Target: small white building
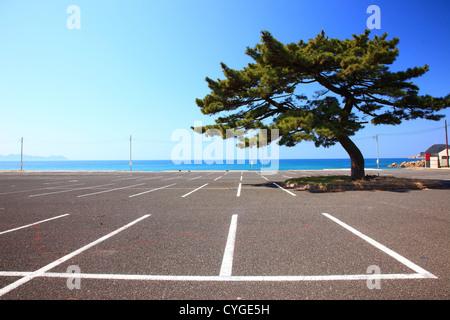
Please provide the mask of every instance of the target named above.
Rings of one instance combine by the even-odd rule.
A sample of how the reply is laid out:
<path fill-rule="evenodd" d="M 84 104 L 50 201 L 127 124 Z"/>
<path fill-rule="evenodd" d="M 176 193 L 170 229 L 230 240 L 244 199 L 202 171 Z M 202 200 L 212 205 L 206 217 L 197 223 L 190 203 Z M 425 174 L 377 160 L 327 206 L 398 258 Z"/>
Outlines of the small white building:
<path fill-rule="evenodd" d="M 438 153 L 439 168 L 440 167 L 448 167 L 448 165 L 447 158 L 449 154 L 450 156 L 450 147 L 449 149 L 445 149 Z"/>
<path fill-rule="evenodd" d="M 439 157 L 435 156 L 431 156 L 429 162 L 429 168 L 433 168 L 435 169 L 440 167 L 439 164 Z"/>
<path fill-rule="evenodd" d="M 448 167 L 447 162 L 447 149 L 450 156 L 450 148 L 446 149 L 446 144 L 435 144 L 429 148 L 424 152 L 426 164 L 425 166 L 429 168 L 433 168 Z"/>

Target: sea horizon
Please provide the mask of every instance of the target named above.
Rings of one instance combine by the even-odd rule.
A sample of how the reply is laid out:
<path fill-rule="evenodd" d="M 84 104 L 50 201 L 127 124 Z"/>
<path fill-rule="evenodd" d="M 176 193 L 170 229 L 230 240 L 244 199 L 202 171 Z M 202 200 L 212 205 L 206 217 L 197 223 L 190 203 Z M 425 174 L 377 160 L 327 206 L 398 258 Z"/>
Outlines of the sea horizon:
<path fill-rule="evenodd" d="M 280 159 L 276 161 L 256 161 L 252 164 L 248 159 L 244 160 L 202 161 L 202 162 L 191 160 L 190 163 L 175 163 L 171 160 L 132 160 L 131 165 L 129 160 L 62 160 L 40 161 L 36 160 L 24 161 L 22 167 L 19 161 L 0 161 L 0 171 L 15 171 L 19 170 L 28 171 L 145 171 L 231 171 L 235 170 L 248 171 L 259 171 L 263 170 L 272 171 L 305 170 L 350 169 L 351 165 L 350 159 L 346 158 L 332 158 L 330 159 Z M 386 167 L 394 162 L 399 164 L 405 161 L 414 161 L 414 159 L 402 158 L 379 158 L 379 167 L 376 158 L 365 158 L 365 169 L 399 169 Z"/>

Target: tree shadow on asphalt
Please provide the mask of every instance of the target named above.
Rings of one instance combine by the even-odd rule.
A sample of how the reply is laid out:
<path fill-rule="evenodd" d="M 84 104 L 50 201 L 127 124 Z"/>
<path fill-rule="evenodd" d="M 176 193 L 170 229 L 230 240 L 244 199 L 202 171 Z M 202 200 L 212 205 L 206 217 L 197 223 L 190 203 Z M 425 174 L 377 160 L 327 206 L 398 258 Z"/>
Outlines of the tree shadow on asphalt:
<path fill-rule="evenodd" d="M 303 188 L 289 187 L 285 185 L 284 181 L 274 181 L 261 183 L 245 184 L 250 186 L 259 187 L 263 187 L 275 189 L 279 189 L 278 185 L 283 188 L 292 192 L 296 192 L 321 193 L 339 193 L 355 191 L 364 192 L 379 192 L 381 191 L 397 193 L 409 193 L 410 191 L 421 190 L 430 190 L 434 189 L 441 190 L 450 190 L 450 180 L 438 180 L 441 184 L 441 186 L 432 188 L 394 187 L 378 187 L 366 188 L 350 187 L 322 189 L 320 188 L 310 188 L 312 189 Z M 276 183 L 277 185 L 273 184 Z"/>

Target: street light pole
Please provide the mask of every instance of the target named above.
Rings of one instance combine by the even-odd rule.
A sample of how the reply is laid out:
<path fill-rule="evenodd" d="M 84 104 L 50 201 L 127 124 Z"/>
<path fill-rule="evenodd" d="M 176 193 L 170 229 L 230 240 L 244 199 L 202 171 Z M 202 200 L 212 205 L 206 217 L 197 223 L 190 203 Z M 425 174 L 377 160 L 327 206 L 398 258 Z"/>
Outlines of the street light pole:
<path fill-rule="evenodd" d="M 253 147 L 251 144 L 250 149 L 250 155 L 251 161 L 250 159 L 251 163 L 251 171 L 253 171 L 253 153 L 252 149 L 253 151 Z"/>
<path fill-rule="evenodd" d="M 449 167 L 449 158 L 448 143 L 447 127 L 447 120 L 445 120 L 445 126 L 446 142 L 446 147 L 447 163 L 447 167 Z"/>
<path fill-rule="evenodd" d="M 378 143 L 378 135 L 377 133 L 374 137 L 376 141 L 377 155 L 377 166 L 379 170 L 379 162 L 380 164 L 379 158 Z"/>
<path fill-rule="evenodd" d="M 21 161 L 20 163 L 21 167 L 21 171 L 23 171 L 23 136 L 21 139 Z"/>
<path fill-rule="evenodd" d="M 130 163 L 129 161 L 130 169 L 130 173 L 132 170 L 132 137 L 130 134 Z"/>

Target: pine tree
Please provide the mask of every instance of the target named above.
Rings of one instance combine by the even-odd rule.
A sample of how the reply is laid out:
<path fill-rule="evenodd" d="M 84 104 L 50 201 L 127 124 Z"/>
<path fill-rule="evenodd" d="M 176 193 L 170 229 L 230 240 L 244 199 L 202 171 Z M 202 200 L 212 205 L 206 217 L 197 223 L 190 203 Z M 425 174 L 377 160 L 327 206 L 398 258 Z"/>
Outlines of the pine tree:
<path fill-rule="evenodd" d="M 450 105 L 450 94 L 443 98 L 438 98 L 427 95 L 420 97 L 418 86 L 412 83 L 411 79 L 421 76 L 429 70 L 428 66 L 409 68 L 405 71 L 391 72 L 388 67 L 395 61 L 399 53 L 397 46 L 399 38 L 387 39 L 387 34 L 370 38 L 370 31 L 366 30 L 363 34 L 344 40 L 328 38 L 323 31 L 314 38 L 306 42 L 301 40 L 297 43 L 284 44 L 277 40 L 267 31 L 262 32 L 261 42 L 253 48 L 247 48 L 246 54 L 254 60 L 241 70 L 234 70 L 221 63 L 225 79 L 213 80 L 207 77 L 206 81 L 211 92 L 202 99 L 196 99 L 196 103 L 204 115 L 221 115 L 215 120 L 215 124 L 202 127 L 202 132 L 211 129 L 218 129 L 225 139 L 227 130 L 278 129 L 280 137 L 278 144 L 288 146 L 293 146 L 302 141 L 313 141 L 317 147 L 327 147 L 340 143 L 349 155 L 351 162 L 351 177 L 356 180 L 365 178 L 363 155 L 350 138 L 367 123 L 369 117 L 374 125 L 384 124 L 397 125 L 404 120 L 422 118 L 432 120 L 440 120 L 443 116 L 435 113 Z M 298 92 L 303 85 L 313 83 L 321 87 L 312 98 Z M 270 144 L 270 133 L 267 137 Z"/>

